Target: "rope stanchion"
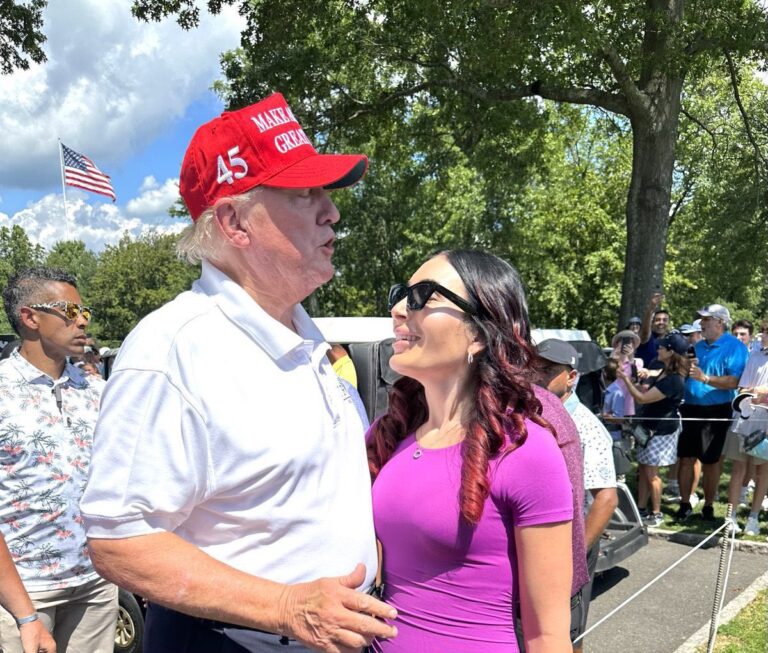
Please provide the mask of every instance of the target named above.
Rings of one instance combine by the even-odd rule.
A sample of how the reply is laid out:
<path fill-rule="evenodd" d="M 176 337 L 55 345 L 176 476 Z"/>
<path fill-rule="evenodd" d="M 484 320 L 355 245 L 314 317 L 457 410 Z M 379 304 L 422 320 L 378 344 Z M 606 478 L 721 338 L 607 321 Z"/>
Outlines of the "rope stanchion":
<path fill-rule="evenodd" d="M 727 505 L 724 525 L 728 528 L 728 535 L 731 537 L 723 537 L 720 544 L 720 553 L 713 605 L 712 616 L 710 622 L 710 626 L 707 653 L 713 653 L 716 639 L 720 613 L 723 607 L 732 558 L 735 545 L 735 538 L 736 530 L 732 521 L 733 509 L 733 505 L 729 502 Z M 730 554 L 726 565 L 726 552 L 730 549 Z"/>

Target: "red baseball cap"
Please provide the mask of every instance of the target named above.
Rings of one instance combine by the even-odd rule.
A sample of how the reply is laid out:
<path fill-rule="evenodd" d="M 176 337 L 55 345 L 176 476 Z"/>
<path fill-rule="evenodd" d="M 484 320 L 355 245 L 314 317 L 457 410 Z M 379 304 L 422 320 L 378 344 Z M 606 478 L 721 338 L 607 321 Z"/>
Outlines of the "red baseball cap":
<path fill-rule="evenodd" d="M 266 186 L 280 188 L 342 188 L 358 182 L 366 172 L 368 161 L 365 155 L 318 154 L 280 93 L 275 93 L 262 101 L 237 111 L 226 112 L 197 129 L 185 153 L 180 175 L 180 192 L 194 221 L 219 198 L 241 194 L 257 186 Z"/>

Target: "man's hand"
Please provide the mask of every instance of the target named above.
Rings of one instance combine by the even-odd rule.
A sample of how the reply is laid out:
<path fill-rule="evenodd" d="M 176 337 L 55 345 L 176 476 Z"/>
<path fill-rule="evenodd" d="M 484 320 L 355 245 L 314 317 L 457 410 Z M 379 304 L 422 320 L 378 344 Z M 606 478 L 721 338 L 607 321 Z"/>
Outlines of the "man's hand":
<path fill-rule="evenodd" d="M 38 620 L 24 624 L 19 628 L 19 632 L 22 644 L 23 653 L 56 653 L 56 644 L 48 631 L 40 620 Z"/>
<path fill-rule="evenodd" d="M 279 612 L 280 632 L 298 640 L 309 648 L 326 653 L 344 653 L 357 650 L 370 644 L 375 637 L 390 638 L 397 636 L 396 628 L 385 623 L 381 619 L 393 619 L 398 615 L 393 608 L 371 596 L 354 590 L 365 581 L 365 566 L 359 563 L 352 573 L 346 576 L 331 578 L 322 578 L 312 582 L 287 586 L 279 602 Z"/>
<path fill-rule="evenodd" d="M 698 365 L 698 359 L 691 359 L 691 364 L 689 374 L 690 378 L 699 381 L 703 381 L 707 376 L 701 369 Z"/>
<path fill-rule="evenodd" d="M 649 302 L 649 309 L 654 310 L 658 308 L 662 303 L 664 299 L 664 294 L 660 292 L 656 292 L 651 295 Z"/>

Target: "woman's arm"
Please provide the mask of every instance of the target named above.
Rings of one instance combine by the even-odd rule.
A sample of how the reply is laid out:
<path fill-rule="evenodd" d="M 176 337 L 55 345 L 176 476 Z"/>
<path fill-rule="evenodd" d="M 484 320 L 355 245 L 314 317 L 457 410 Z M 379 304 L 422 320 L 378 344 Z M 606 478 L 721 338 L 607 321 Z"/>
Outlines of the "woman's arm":
<path fill-rule="evenodd" d="M 542 525 L 515 527 L 514 532 L 516 545 L 523 632 L 527 653 L 571 653 L 572 647 L 570 640 L 570 594 L 572 579 L 572 542 L 571 521 Z"/>
<path fill-rule="evenodd" d="M 646 392 L 642 392 L 635 387 L 627 376 L 621 370 L 617 370 L 617 376 L 623 380 L 627 389 L 635 401 L 640 404 L 645 404 L 657 402 L 667 397 L 655 387 L 651 388 Z"/>

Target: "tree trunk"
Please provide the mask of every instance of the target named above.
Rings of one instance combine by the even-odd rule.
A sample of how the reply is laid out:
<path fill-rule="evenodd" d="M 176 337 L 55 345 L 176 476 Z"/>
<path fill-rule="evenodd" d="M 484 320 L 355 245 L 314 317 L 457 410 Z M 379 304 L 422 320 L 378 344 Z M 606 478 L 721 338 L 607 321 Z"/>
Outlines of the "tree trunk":
<path fill-rule="evenodd" d="M 653 108 L 643 117 L 631 117 L 633 136 L 633 164 L 626 209 L 627 229 L 627 240 L 620 312 L 618 325 L 621 329 L 634 314 L 641 317 L 652 294 L 662 290 L 667 238 L 670 216 L 672 180 L 677 138 L 683 79 L 666 81 L 651 102 Z"/>

